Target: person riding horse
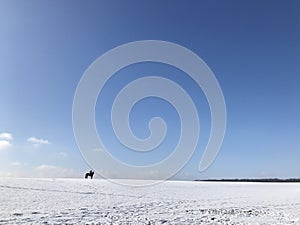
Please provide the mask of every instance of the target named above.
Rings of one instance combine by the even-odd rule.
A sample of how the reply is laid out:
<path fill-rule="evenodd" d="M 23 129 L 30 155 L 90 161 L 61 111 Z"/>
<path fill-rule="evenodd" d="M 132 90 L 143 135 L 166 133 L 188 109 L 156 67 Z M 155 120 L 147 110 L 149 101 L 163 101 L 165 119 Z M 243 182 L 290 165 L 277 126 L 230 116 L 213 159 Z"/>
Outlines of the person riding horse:
<path fill-rule="evenodd" d="M 89 172 L 85 174 L 85 179 L 87 179 L 90 175 L 91 179 L 93 179 L 94 171 L 90 170 Z"/>

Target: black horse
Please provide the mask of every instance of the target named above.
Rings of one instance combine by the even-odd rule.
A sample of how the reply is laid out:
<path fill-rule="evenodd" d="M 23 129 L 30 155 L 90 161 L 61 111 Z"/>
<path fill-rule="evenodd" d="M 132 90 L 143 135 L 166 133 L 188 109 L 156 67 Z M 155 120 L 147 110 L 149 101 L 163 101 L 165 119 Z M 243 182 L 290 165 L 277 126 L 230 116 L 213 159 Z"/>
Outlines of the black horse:
<path fill-rule="evenodd" d="M 85 179 L 87 179 L 90 175 L 91 179 L 93 179 L 94 171 L 90 170 L 89 172 L 85 174 Z"/>

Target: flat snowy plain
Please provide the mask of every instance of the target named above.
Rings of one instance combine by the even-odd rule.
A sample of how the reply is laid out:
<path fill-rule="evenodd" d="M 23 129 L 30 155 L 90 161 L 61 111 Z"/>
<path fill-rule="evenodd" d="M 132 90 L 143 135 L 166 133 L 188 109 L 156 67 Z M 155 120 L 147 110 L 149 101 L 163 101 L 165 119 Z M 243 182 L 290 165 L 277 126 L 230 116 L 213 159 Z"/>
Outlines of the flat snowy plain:
<path fill-rule="evenodd" d="M 125 224 L 300 224 L 300 183 L 229 183 L 207 182 L 169 181 L 156 185 L 138 188 L 122 186 L 100 179 L 89 180 L 79 179 L 30 179 L 0 178 L 0 224 Z"/>

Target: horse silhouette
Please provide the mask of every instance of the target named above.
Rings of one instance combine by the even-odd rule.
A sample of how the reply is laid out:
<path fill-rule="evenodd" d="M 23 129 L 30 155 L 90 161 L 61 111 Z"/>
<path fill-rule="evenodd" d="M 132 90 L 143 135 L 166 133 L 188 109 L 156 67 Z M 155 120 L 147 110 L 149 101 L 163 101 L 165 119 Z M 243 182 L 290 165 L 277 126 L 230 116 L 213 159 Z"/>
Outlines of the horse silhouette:
<path fill-rule="evenodd" d="M 89 172 L 85 174 L 85 179 L 88 179 L 86 178 L 91 177 L 91 179 L 93 179 L 94 171 L 90 170 Z"/>

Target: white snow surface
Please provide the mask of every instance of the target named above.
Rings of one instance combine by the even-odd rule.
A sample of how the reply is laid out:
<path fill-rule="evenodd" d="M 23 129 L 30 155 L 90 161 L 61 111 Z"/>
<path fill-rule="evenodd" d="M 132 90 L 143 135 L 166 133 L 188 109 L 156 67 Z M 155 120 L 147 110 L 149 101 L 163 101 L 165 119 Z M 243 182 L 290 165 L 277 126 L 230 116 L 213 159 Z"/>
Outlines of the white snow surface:
<path fill-rule="evenodd" d="M 169 181 L 156 185 L 144 187 L 138 187 L 120 186 L 105 180 L 97 179 L 90 180 L 80 179 L 42 179 L 0 178 L 0 224 L 300 224 L 300 183 L 234 183 L 212 182 Z"/>

